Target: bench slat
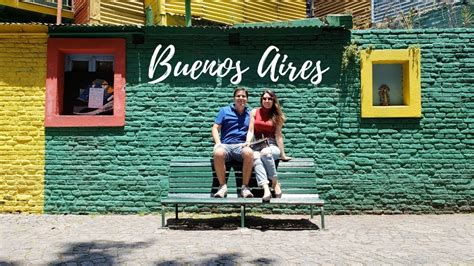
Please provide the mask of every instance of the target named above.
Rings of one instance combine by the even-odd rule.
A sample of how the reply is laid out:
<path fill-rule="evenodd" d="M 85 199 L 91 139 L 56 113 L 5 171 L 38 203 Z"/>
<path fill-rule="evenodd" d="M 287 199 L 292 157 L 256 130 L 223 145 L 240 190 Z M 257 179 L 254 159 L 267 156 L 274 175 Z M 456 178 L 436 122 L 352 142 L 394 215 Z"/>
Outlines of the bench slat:
<path fill-rule="evenodd" d="M 195 178 L 202 177 L 212 177 L 213 175 L 213 173 L 209 171 L 205 172 L 176 172 L 172 171 L 174 172 L 170 172 L 170 178 L 179 177 L 197 177 Z"/>
<path fill-rule="evenodd" d="M 171 171 L 174 172 L 209 172 L 211 169 L 211 165 L 206 165 L 208 166 L 194 166 L 180 167 L 172 168 Z"/>
<path fill-rule="evenodd" d="M 196 188 L 178 187 L 171 187 L 169 193 L 207 193 L 210 197 L 212 188 L 213 187 L 209 186 L 205 188 L 201 187 L 202 188 Z"/>
<path fill-rule="evenodd" d="M 208 180 L 212 180 L 213 176 L 211 173 L 203 174 L 195 174 L 191 173 L 188 175 L 173 175 L 169 177 L 169 180 L 173 180 L 173 182 L 181 182 L 181 180 L 187 180 L 184 182 L 193 182 L 193 180 L 197 180 L 194 182 L 200 182 Z M 293 180 L 296 182 L 315 182 L 314 178 L 314 174 L 306 173 L 301 174 L 291 173 L 279 173 L 278 176 L 280 180 Z M 233 179 L 235 178 L 240 179 L 243 177 L 239 176 L 236 177 L 232 176 L 228 176 L 228 179 Z M 255 178 L 254 174 L 251 178 Z"/>
<path fill-rule="evenodd" d="M 316 177 L 315 173 L 309 172 L 303 172 L 299 173 L 291 172 L 278 172 L 278 177 L 280 178 L 295 179 L 299 179 L 306 180 L 311 179 L 315 181 L 316 181 Z"/>
<path fill-rule="evenodd" d="M 162 199 L 162 204 L 219 204 L 217 205 L 226 204 L 261 204 L 261 199 L 257 198 L 239 198 L 235 196 L 233 197 L 229 195 L 227 198 L 214 198 L 204 194 L 196 194 L 192 196 L 185 194 L 181 194 L 179 195 L 170 195 L 166 198 Z"/>
<path fill-rule="evenodd" d="M 169 182 L 170 188 L 179 187 L 197 187 L 208 188 L 213 184 L 212 179 L 211 179 L 205 178 L 207 179 L 184 179 L 177 181 L 173 182 Z M 314 182 L 302 181 L 290 180 L 286 180 L 280 179 L 280 181 L 282 188 L 300 187 L 302 188 L 317 187 L 315 183 Z M 236 183 L 231 180 L 228 180 L 228 183 Z"/>

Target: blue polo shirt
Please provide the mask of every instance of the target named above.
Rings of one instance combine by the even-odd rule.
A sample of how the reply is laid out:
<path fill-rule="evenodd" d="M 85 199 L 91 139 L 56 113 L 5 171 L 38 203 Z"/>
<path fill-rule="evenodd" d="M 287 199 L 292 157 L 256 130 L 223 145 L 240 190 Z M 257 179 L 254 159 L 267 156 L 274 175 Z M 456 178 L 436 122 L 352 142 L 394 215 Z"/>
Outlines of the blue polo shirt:
<path fill-rule="evenodd" d="M 229 105 L 221 108 L 215 120 L 215 124 L 221 125 L 221 130 L 220 135 L 221 143 L 226 144 L 231 144 L 244 143 L 246 139 L 246 135 L 248 130 L 250 118 L 250 114 L 249 109 L 245 106 L 244 112 L 240 115 L 236 110 L 234 104 Z"/>

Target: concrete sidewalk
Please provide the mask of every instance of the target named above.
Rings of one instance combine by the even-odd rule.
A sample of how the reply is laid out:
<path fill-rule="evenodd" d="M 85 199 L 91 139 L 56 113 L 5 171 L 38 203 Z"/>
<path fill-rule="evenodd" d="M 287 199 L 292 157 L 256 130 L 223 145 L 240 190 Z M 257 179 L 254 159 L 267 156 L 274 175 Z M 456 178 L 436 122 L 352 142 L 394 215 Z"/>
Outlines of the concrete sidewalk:
<path fill-rule="evenodd" d="M 160 229 L 160 215 L 103 215 L 78 216 L 74 215 L 18 215 L 2 214 L 0 218 L 0 265 L 48 265 L 52 264 L 75 265 L 150 265 L 217 264 L 231 265 L 238 264 L 367 264 L 371 265 L 388 264 L 451 264 L 474 265 L 474 214 L 452 215 L 336 216 L 327 216 L 327 230 L 318 230 L 319 219 L 307 220 L 308 216 L 280 215 L 270 215 L 258 216 L 250 214 L 247 220 L 248 229 L 239 229 L 239 217 L 226 217 L 200 216 L 192 220 L 186 217 L 177 221 L 169 219 L 170 229 Z"/>

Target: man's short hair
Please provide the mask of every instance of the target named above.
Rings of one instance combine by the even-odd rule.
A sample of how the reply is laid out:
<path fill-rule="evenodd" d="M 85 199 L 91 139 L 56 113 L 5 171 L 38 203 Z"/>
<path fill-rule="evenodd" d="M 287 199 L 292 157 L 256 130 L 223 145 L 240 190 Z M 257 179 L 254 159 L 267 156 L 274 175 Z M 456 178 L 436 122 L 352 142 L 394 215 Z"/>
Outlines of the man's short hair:
<path fill-rule="evenodd" d="M 246 95 L 247 99 L 248 97 L 248 92 L 245 88 L 241 87 L 239 87 L 235 89 L 233 93 L 234 98 L 235 97 L 237 93 L 237 92 L 242 91 L 244 91 Z"/>

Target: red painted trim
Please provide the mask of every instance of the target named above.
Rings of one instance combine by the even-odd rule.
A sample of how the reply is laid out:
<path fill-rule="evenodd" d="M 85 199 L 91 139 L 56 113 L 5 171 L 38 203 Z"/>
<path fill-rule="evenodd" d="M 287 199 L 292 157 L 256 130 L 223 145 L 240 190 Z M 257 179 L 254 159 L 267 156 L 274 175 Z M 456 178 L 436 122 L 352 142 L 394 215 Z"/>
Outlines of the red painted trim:
<path fill-rule="evenodd" d="M 65 39 L 59 38 L 50 38 L 48 41 L 47 60 L 48 64 L 47 70 L 46 91 L 45 126 L 48 127 L 102 127 L 125 126 L 125 86 L 126 82 L 125 75 L 126 71 L 125 62 L 125 53 L 126 45 L 124 39 L 101 38 L 96 39 L 76 38 Z M 64 54 L 113 54 L 115 59 L 114 66 L 114 116 L 82 116 L 60 115 L 62 107 L 64 87 Z"/>

